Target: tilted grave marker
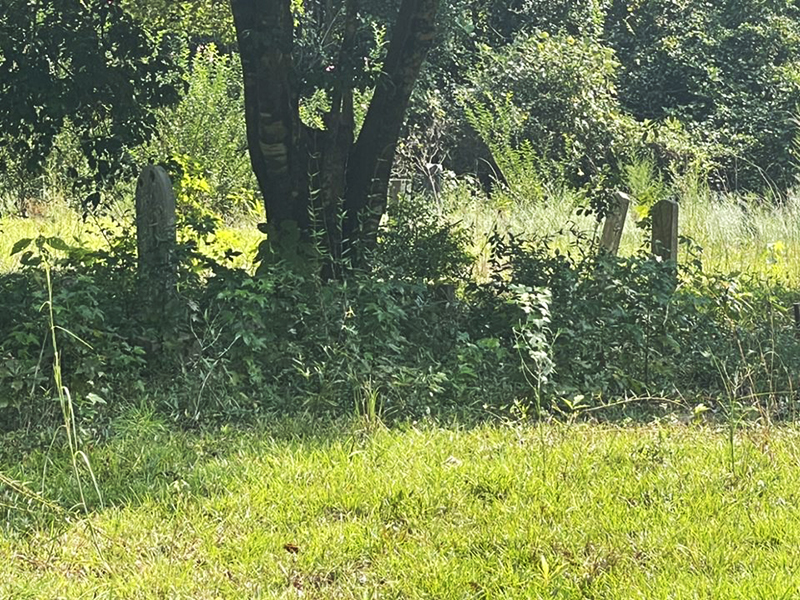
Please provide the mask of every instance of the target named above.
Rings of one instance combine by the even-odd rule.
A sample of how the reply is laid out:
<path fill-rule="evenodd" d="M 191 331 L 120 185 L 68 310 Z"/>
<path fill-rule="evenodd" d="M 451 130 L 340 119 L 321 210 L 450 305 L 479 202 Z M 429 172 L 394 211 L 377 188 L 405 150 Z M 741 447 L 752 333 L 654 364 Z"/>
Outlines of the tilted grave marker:
<path fill-rule="evenodd" d="M 605 249 L 609 254 L 616 255 L 619 249 L 625 222 L 630 203 L 630 195 L 619 191 L 614 194 L 613 203 L 611 210 L 605 220 L 601 240 L 601 247 Z"/>

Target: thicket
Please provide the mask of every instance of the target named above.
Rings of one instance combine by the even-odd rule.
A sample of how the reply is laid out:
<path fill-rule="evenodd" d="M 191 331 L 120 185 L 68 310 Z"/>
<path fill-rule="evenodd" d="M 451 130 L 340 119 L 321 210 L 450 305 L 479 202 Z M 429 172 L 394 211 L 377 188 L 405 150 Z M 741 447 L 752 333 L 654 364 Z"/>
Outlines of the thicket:
<path fill-rule="evenodd" d="M 496 154 L 493 134 L 480 127 L 466 127 L 470 109 L 481 107 L 525 115 L 509 131 L 514 148 L 527 147 L 528 161 L 575 184 L 596 177 L 589 187 L 620 184 L 618 164 L 630 162 L 630 156 L 655 156 L 664 172 L 699 172 L 715 189 L 783 193 L 794 183 L 797 169 L 791 152 L 797 126 L 791 121 L 800 100 L 798 69 L 800 62 L 800 22 L 795 4 L 746 1 L 704 3 L 655 0 L 574 3 L 535 0 L 528 2 L 483 2 L 445 18 L 441 42 L 433 56 L 419 92 L 419 110 L 410 118 L 411 135 L 428 139 L 415 145 L 419 148 L 439 147 L 438 159 L 457 171 L 474 171 Z"/>
<path fill-rule="evenodd" d="M 468 231 L 415 186 L 391 204 L 368 270 L 350 270 L 347 277 L 327 281 L 313 268 L 301 272 L 285 264 L 264 265 L 258 275 L 233 265 L 234 249 L 205 250 L 224 219 L 245 215 L 256 202 L 241 116 L 242 86 L 236 57 L 225 54 L 189 25 L 185 48 L 170 57 L 190 80 L 179 106 L 157 110 L 154 138 L 129 149 L 132 162 L 162 162 L 175 180 L 181 219 L 180 306 L 167 322 L 155 323 L 140 313 L 132 234 L 110 226 L 107 246 L 100 250 L 56 237 L 23 240 L 14 247 L 22 268 L 0 277 L 0 423 L 11 427 L 57 415 L 52 366 L 58 360 L 83 423 L 90 425 L 125 400 L 147 396 L 160 408 L 181 420 L 242 416 L 263 410 L 380 413 L 386 418 L 411 418 L 433 413 L 535 414 L 542 408 L 569 413 L 635 401 L 659 403 L 688 398 L 722 408 L 737 399 L 772 416 L 793 416 L 800 349 L 788 310 L 795 296 L 772 280 L 704 272 L 697 256 L 676 269 L 643 253 L 621 258 L 606 255 L 577 233 L 569 250 L 554 247 L 550 238 L 523 239 L 499 230 L 487 243 L 488 265 L 478 272 Z M 578 189 L 599 209 L 610 192 L 622 187 L 637 193 L 643 209 L 689 178 L 696 183 L 784 191 L 794 175 L 792 158 L 774 145 L 795 135 L 788 118 L 797 100 L 793 75 L 797 59 L 791 9 L 732 4 L 650 3 L 541 2 L 447 5 L 443 36 L 417 94 L 417 109 L 410 117 L 400 168 L 412 173 L 437 160 L 458 170 L 485 158 L 500 191 L 515 202 L 550 202 L 558 185 Z M 87 168 L 66 124 L 53 141 L 58 168 Z M 770 44 L 734 63 L 734 32 L 755 32 Z M 303 99 L 303 118 L 313 122 L 327 97 L 315 91 Z M 441 193 L 484 196 L 464 177 L 455 186 L 443 181 Z M 362 40 L 366 54 L 380 57 L 381 30 Z M 680 99 L 660 76 L 665 65 L 686 90 Z M 51 306 L 60 349 L 56 357 L 45 306 Z M 737 74 L 724 80 L 721 64 Z M 768 98 L 754 108 L 751 98 Z"/>
<path fill-rule="evenodd" d="M 435 207 L 405 199 L 394 206 L 372 269 L 335 282 L 279 264 L 262 270 L 258 276 L 198 252 L 192 244 L 184 245 L 180 279 L 180 307 L 163 323 L 141 314 L 131 236 L 120 236 L 109 251 L 72 247 L 55 237 L 21 241 L 14 249 L 22 255 L 22 269 L 0 278 L 0 374 L 2 422 L 8 427 L 55 418 L 58 413 L 51 368 L 57 359 L 76 408 L 87 427 L 130 399 L 145 397 L 179 421 L 242 417 L 263 411 L 377 414 L 386 419 L 462 414 L 536 415 L 542 409 L 567 413 L 593 410 L 635 400 L 646 412 L 683 399 L 724 409 L 733 400 L 773 418 L 795 416 L 795 374 L 800 366 L 800 345 L 788 310 L 794 295 L 769 281 L 705 274 L 697 260 L 681 265 L 676 280 L 674 267 L 643 253 L 620 259 L 598 252 L 581 239 L 568 253 L 551 247 L 548 239 L 526 240 L 499 233 L 492 238 L 488 273 L 476 281 L 463 230 L 442 221 Z M 60 355 L 54 355 L 46 306 L 53 305 Z"/>

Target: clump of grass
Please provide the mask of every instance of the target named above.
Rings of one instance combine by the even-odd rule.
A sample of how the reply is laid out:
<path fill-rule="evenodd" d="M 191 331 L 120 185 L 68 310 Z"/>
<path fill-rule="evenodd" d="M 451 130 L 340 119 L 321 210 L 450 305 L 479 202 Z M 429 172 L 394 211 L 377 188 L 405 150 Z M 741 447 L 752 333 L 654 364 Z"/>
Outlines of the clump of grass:
<path fill-rule="evenodd" d="M 703 258 L 707 270 L 715 272 L 740 272 L 755 275 L 766 275 L 794 287 L 800 280 L 800 199 L 795 195 L 790 196 L 784 203 L 776 204 L 750 197 L 727 194 L 711 198 L 688 197 L 681 205 L 681 232 L 692 239 L 704 249 Z"/>

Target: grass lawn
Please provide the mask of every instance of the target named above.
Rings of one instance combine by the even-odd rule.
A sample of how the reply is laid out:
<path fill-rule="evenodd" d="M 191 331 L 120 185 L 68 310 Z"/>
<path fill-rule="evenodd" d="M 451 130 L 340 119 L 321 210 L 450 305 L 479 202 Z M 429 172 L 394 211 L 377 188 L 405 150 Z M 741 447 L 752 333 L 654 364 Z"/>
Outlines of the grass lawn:
<path fill-rule="evenodd" d="M 103 508 L 86 476 L 89 514 L 61 513 L 0 484 L 3 528 L 0 532 L 0 598 L 648 598 L 797 598 L 800 592 L 800 432 L 793 428 L 746 428 L 737 433 L 732 447 L 723 428 L 675 423 L 652 425 L 484 425 L 468 428 L 424 424 L 388 429 L 356 422 L 320 425 L 283 420 L 244 429 L 225 427 L 199 432 L 177 432 L 146 410 L 134 410 L 115 421 L 110 439 L 88 452 L 103 495 Z M 0 471 L 66 508 L 79 501 L 64 452 L 25 449 L 26 436 L 7 435 L 0 445 Z"/>

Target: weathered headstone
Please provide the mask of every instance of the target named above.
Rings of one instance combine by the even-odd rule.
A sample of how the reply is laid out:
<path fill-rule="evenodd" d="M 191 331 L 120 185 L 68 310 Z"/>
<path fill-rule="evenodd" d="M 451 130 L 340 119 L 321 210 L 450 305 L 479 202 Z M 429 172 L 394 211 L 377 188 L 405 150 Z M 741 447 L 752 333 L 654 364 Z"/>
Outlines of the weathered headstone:
<path fill-rule="evenodd" d="M 613 205 L 605 220 L 601 240 L 601 247 L 605 249 L 609 254 L 616 255 L 619 249 L 625 222 L 630 203 L 630 196 L 623 192 L 619 191 L 615 193 L 612 201 Z"/>
<path fill-rule="evenodd" d="M 176 294 L 177 269 L 176 260 L 176 202 L 170 179 L 162 167 L 155 166 L 146 166 L 138 178 L 136 189 L 136 217 L 138 260 L 138 271 L 140 280 L 142 299 L 148 310 L 161 314 L 170 304 Z"/>
<path fill-rule="evenodd" d="M 657 203 L 651 208 L 652 226 L 652 253 L 666 261 L 672 260 L 677 262 L 678 250 L 678 215 L 679 211 L 677 202 L 667 199 Z"/>

